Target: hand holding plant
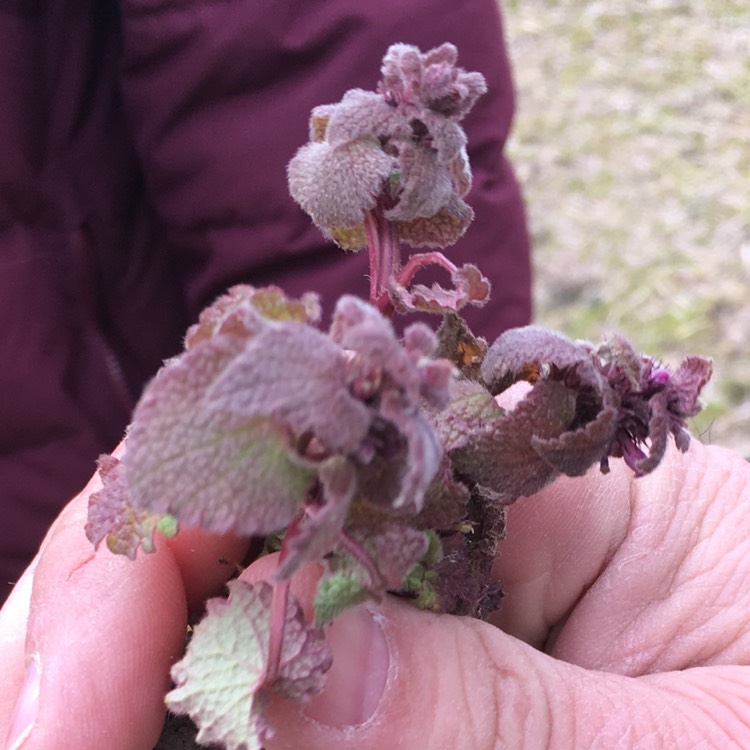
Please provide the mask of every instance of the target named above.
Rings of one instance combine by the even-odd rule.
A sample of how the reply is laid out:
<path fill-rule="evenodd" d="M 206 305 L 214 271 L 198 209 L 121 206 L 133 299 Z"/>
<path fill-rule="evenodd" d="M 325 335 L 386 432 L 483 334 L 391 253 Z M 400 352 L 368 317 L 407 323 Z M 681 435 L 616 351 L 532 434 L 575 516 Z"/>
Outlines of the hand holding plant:
<path fill-rule="evenodd" d="M 378 91 L 349 91 L 340 103 L 315 109 L 309 139 L 288 167 L 292 194 L 326 234 L 348 250 L 367 246 L 371 275 L 370 302 L 343 296 L 328 327 L 321 326 L 317 296 L 289 299 L 280 288 L 235 287 L 209 307 L 187 334 L 184 354 L 168 362 L 145 391 L 128 432 L 126 455 L 100 459 L 101 488 L 89 496 L 86 532 L 91 541 L 131 558 L 151 588 L 160 558 L 178 600 L 192 577 L 178 554 L 191 527 L 218 535 L 231 548 L 239 537 L 254 537 L 260 559 L 229 585 L 229 597 L 210 601 L 181 661 L 174 666 L 167 706 L 196 720 L 199 740 L 237 750 L 296 745 L 303 731 L 308 747 L 343 747 L 341 726 L 381 716 L 358 730 L 364 747 L 387 747 L 389 737 L 409 737 L 408 747 L 486 747 L 540 737 L 546 722 L 512 706 L 514 693 L 538 701 L 547 696 L 548 729 L 567 732 L 561 721 L 569 695 L 551 697 L 553 679 L 609 701 L 606 679 L 553 661 L 491 628 L 490 621 L 576 664 L 638 675 L 649 666 L 625 650 L 630 637 L 655 640 L 660 627 L 676 621 L 668 608 L 650 623 L 627 625 L 627 607 L 609 603 L 617 618 L 614 652 L 586 651 L 580 636 L 606 625 L 605 593 L 627 583 L 621 572 L 629 566 L 648 583 L 624 592 L 624 601 L 646 607 L 652 594 L 667 602 L 674 593 L 643 559 L 645 538 L 662 522 L 668 538 L 667 570 L 683 571 L 688 538 L 670 529 L 668 520 L 684 516 L 678 498 L 698 491 L 689 476 L 667 487 L 663 482 L 687 464 L 667 444 L 687 452 L 690 441 L 686 426 L 712 368 L 707 360 L 690 356 L 673 371 L 638 353 L 620 337 L 592 346 L 534 326 L 505 332 L 491 345 L 473 335 L 457 313 L 466 304 L 485 304 L 490 286 L 475 266 L 458 267 L 436 249 L 401 260 L 400 243 L 443 249 L 461 236 L 472 216 L 464 198 L 471 178 L 460 121 L 484 89 L 482 77 L 456 67 L 456 49 L 447 44 L 425 53 L 407 45 L 393 45 L 385 57 Z M 453 704 L 433 691 L 448 681 L 445 695 L 480 693 L 462 708 L 472 720 L 430 723 Z M 419 310 L 441 315 L 437 333 L 421 322 L 407 326 L 399 340 L 389 316 Z M 413 284 L 418 270 L 432 264 L 448 270 L 451 288 Z M 681 669 L 698 657 L 688 648 L 654 656 L 659 669 Z M 661 495 L 670 510 L 637 535 L 631 528 Z M 520 531 L 506 530 L 507 510 L 517 499 L 542 494 L 519 505 Z M 343 719 L 335 700 L 349 693 L 358 705 Z M 712 535 L 717 552 L 732 542 L 733 530 Z M 317 723 L 302 719 L 289 700 L 301 702 Z M 524 396 L 511 403 L 509 388 L 526 382 Z M 746 493 L 746 484 L 727 491 L 730 504 Z M 396 708 L 406 705 L 411 727 L 398 722 Z M 594 739 L 601 730 L 595 712 L 586 730 Z M 725 498 L 719 485 L 698 506 Z M 647 700 L 651 688 L 637 687 L 632 700 Z M 153 539 L 156 532 L 173 537 L 165 548 Z M 666 455 L 669 465 L 659 478 L 652 473 Z M 539 675 L 541 687 L 529 686 L 527 669 Z M 198 549 L 194 559 L 211 566 L 211 556 Z M 324 685 L 329 669 L 339 688 Z M 438 617 L 417 610 L 471 617 Z M 610 589 L 591 589 L 601 579 Z"/>

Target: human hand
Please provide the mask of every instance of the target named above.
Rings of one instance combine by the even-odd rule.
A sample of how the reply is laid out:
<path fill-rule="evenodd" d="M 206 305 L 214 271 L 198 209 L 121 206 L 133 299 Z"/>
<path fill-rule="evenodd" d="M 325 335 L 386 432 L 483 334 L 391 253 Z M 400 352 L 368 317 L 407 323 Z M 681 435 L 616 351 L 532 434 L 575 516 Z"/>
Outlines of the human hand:
<path fill-rule="evenodd" d="M 279 732 L 267 750 L 304 748 L 311 750 L 406 748 L 485 750 L 500 748 L 645 748 L 750 747 L 750 476 L 750 465 L 728 451 L 695 443 L 686 455 L 671 450 L 656 473 L 637 480 L 617 461 L 607 477 L 595 471 L 580 479 L 562 478 L 535 497 L 520 500 L 509 510 L 508 535 L 501 545 L 496 569 L 507 594 L 494 625 L 470 619 L 427 614 L 391 598 L 378 606 L 345 613 L 330 629 L 334 663 L 327 688 L 304 710 L 277 700 L 271 717 Z"/>
<path fill-rule="evenodd" d="M 89 495 L 102 487 L 96 475 L 82 493 L 71 501 L 52 526 L 34 562 L 22 576 L 0 613 L 0 728 L 0 747 L 48 750 L 151 750 L 160 734 L 165 712 L 163 697 L 169 686 L 169 668 L 183 650 L 189 608 L 198 609 L 207 596 L 219 594 L 226 579 L 237 570 L 233 562 L 242 560 L 247 541 L 184 529 L 175 539 L 161 541 L 155 554 L 138 556 L 135 561 L 111 554 L 104 545 L 95 553 L 84 533 Z"/>
<path fill-rule="evenodd" d="M 671 451 L 654 474 L 634 481 L 617 461 L 607 477 L 594 472 L 581 479 L 562 478 L 534 498 L 520 500 L 509 512 L 509 533 L 495 567 L 508 595 L 494 624 L 421 612 L 395 599 L 345 612 L 329 629 L 335 664 L 325 691 L 302 709 L 279 698 L 269 708 L 277 733 L 267 750 L 305 746 L 306 750 L 397 747 L 441 749 L 613 747 L 724 747 L 749 745 L 750 739 L 750 589 L 750 517 L 743 511 L 750 500 L 750 466 L 732 453 L 695 444 L 685 456 Z M 82 532 L 86 503 L 79 497 L 61 516 L 46 542 L 32 579 L 26 574 L 0 616 L 0 673 L 0 738 L 6 730 L 28 666 L 40 654 L 41 682 L 37 719 L 23 750 L 107 747 L 111 750 L 150 750 L 161 724 L 169 664 L 181 651 L 187 597 L 200 600 L 223 576 L 201 583 L 198 571 L 216 561 L 228 540 L 194 548 L 192 573 L 169 546 L 132 564 L 102 550 L 93 556 Z M 267 577 L 273 561 L 264 557 L 242 574 L 249 579 Z M 316 576 L 310 569 L 295 584 L 298 595 L 309 600 Z"/>

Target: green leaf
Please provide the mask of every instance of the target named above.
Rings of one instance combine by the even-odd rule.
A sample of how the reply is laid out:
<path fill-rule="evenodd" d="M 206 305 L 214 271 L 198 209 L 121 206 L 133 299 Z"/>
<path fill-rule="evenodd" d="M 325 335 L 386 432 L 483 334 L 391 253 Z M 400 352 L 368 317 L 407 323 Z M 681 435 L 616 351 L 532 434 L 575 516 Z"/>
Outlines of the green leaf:
<path fill-rule="evenodd" d="M 314 601 L 315 617 L 315 625 L 322 626 L 330 622 L 345 610 L 367 600 L 370 596 L 368 592 L 362 585 L 356 576 L 345 573 L 336 573 L 323 578 L 319 582 Z"/>
<path fill-rule="evenodd" d="M 274 732 L 262 708 L 270 690 L 303 701 L 322 689 L 331 661 L 331 653 L 320 630 L 305 623 L 301 609 L 295 601 L 290 600 L 283 626 L 283 641 L 279 671 L 272 684 L 267 683 L 266 674 L 270 638 L 272 589 L 266 581 L 252 584 L 237 579 L 229 584 L 229 599 L 212 599 L 207 604 L 207 615 L 195 629 L 186 654 L 171 670 L 176 686 L 166 697 L 167 707 L 176 714 L 189 714 L 199 729 L 196 741 L 207 744 L 219 744 L 228 750 L 260 750 Z"/>

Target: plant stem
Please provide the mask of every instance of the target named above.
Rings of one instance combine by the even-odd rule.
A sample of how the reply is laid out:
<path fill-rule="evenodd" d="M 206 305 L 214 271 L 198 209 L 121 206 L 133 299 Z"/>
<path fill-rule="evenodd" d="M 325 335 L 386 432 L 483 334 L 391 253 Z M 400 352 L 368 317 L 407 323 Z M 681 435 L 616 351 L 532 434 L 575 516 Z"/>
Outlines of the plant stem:
<path fill-rule="evenodd" d="M 385 588 L 386 583 L 370 555 L 364 547 L 346 532 L 342 530 L 339 538 L 339 542 L 346 551 L 365 568 L 371 580 L 371 585 L 375 590 Z"/>
<path fill-rule="evenodd" d="M 373 210 L 364 212 L 364 223 L 368 246 L 368 251 L 370 270 L 370 301 L 385 317 L 389 317 L 395 312 L 390 299 L 389 290 L 391 284 L 400 270 L 401 261 L 398 231 L 395 223 L 386 219 L 380 207 L 376 206 Z"/>
<path fill-rule="evenodd" d="M 278 675 L 280 667 L 290 588 L 290 578 L 280 580 L 276 579 L 273 582 L 273 590 L 271 606 L 271 619 L 269 637 L 269 649 L 264 682 L 271 685 Z M 289 555 L 289 543 L 298 533 L 304 511 L 295 517 L 289 525 L 281 546 L 278 563 L 280 566 Z"/>
<path fill-rule="evenodd" d="M 452 274 L 457 271 L 457 267 L 439 251 L 433 251 L 429 252 L 416 254 L 409 258 L 405 266 L 396 273 L 396 280 L 399 285 L 406 287 L 420 269 L 430 265 L 437 265 L 443 268 Z"/>

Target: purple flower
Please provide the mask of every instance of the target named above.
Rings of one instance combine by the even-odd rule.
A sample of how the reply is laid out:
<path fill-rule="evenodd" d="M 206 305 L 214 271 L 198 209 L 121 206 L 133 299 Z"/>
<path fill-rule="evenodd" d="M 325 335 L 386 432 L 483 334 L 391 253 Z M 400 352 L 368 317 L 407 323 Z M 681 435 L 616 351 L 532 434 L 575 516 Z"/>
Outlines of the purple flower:
<path fill-rule="evenodd" d="M 711 361 L 697 357 L 686 358 L 674 373 L 635 351 L 625 339 L 616 336 L 598 348 L 586 343 L 575 343 L 561 335 L 534 325 L 510 330 L 501 335 L 488 350 L 481 366 L 481 382 L 464 381 L 458 384 L 448 407 L 434 416 L 445 449 L 459 475 L 506 504 L 520 496 L 536 493 L 559 473 L 578 476 L 597 463 L 607 472 L 609 457 L 621 457 L 638 477 L 651 472 L 662 459 L 671 434 L 679 451 L 686 451 L 690 440 L 685 421 L 699 412 L 698 396 L 711 374 Z M 532 383 L 531 391 L 510 411 L 499 408 L 493 397 L 521 379 Z"/>
<path fill-rule="evenodd" d="M 664 454 L 670 433 L 679 451 L 686 451 L 691 440 L 686 427 L 687 420 L 700 412 L 698 395 L 711 376 L 712 365 L 710 360 L 700 357 L 686 357 L 674 373 L 657 364 L 652 358 L 637 354 L 626 340 L 619 336 L 613 336 L 610 341 L 594 349 L 588 347 L 595 365 L 604 376 L 617 397 L 618 413 L 617 424 L 608 452 L 610 456 L 623 458 L 638 477 L 649 473 L 658 465 Z M 602 463 L 606 468 L 606 456 Z"/>

